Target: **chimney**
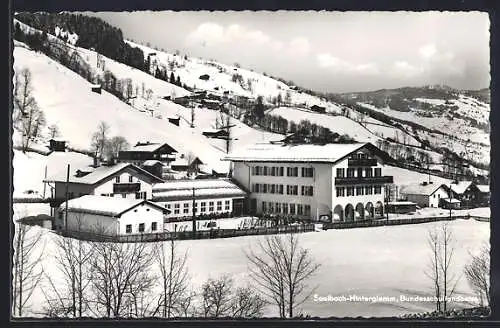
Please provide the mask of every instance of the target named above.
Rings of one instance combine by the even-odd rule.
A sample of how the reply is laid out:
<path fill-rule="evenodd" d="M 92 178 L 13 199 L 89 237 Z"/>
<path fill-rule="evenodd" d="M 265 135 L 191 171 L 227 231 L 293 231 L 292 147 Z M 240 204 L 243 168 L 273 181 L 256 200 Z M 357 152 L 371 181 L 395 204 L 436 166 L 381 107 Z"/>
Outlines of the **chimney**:
<path fill-rule="evenodd" d="M 97 155 L 93 157 L 93 167 L 95 167 L 95 168 L 100 166 L 100 162 L 98 157 Z"/>

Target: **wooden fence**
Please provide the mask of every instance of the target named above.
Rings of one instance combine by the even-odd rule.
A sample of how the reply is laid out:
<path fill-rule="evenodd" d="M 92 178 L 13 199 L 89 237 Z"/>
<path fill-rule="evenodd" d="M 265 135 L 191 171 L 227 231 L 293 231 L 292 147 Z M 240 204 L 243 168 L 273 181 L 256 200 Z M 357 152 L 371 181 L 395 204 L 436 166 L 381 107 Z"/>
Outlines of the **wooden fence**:
<path fill-rule="evenodd" d="M 220 238 L 228 238 L 255 235 L 261 235 L 310 232 L 315 230 L 315 224 L 303 224 L 305 225 L 283 226 L 264 228 L 238 229 L 217 229 L 197 231 L 169 232 L 119 235 L 104 235 L 91 232 L 64 230 L 58 232 L 64 236 L 83 240 L 101 242 L 151 242 L 169 240 L 215 239 Z"/>
<path fill-rule="evenodd" d="M 459 219 L 469 219 L 473 217 L 469 215 L 462 215 L 460 216 L 454 216 L 428 217 L 416 218 L 394 219 L 388 220 L 384 219 L 374 220 L 359 221 L 347 222 L 343 222 L 323 223 L 323 230 L 332 229 L 345 229 L 349 228 L 372 227 L 394 225 L 416 224 L 427 223 L 441 221 L 447 221 Z"/>

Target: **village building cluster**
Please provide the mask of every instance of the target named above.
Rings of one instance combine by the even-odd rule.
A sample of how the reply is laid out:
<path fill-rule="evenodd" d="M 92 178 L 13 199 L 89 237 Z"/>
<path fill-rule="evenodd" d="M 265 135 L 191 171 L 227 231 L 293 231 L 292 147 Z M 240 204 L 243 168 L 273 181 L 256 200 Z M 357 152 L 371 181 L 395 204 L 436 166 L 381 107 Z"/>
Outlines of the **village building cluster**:
<path fill-rule="evenodd" d="M 282 217 L 311 222 L 347 222 L 382 219 L 388 213 L 410 213 L 419 208 L 450 208 L 455 209 L 489 206 L 489 186 L 476 184 L 471 181 L 463 181 L 447 185 L 421 182 L 399 187 L 397 193 L 393 191 L 398 182 L 384 171 L 387 154 L 370 143 L 330 144 L 290 144 L 277 142 L 258 144 L 231 152 L 223 159 L 229 162 L 230 172 L 227 177 L 214 177 L 203 171 L 203 162 L 195 156 L 185 157 L 167 143 L 139 142 L 128 150 L 120 152 L 116 162 L 102 163 L 90 157 L 88 165 L 73 165 L 61 158 L 59 171 L 45 178 L 44 182 L 50 191 L 51 214 L 54 219 L 55 229 L 98 230 L 107 234 L 158 233 L 168 231 L 167 224 L 191 220 L 214 220 L 249 215 L 272 219 Z M 65 148 L 63 143 L 51 141 L 53 150 L 64 154 Z"/>

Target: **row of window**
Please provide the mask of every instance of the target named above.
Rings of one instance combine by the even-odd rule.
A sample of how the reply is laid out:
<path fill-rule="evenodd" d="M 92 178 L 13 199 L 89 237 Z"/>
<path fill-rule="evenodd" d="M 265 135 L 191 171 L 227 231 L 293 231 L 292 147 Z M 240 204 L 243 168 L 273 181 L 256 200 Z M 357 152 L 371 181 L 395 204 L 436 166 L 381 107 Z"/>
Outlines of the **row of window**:
<path fill-rule="evenodd" d="M 269 184 L 254 183 L 252 186 L 252 192 L 257 193 L 283 194 L 284 194 L 284 185 L 280 184 Z M 305 196 L 314 196 L 314 186 L 300 186 L 300 195 Z M 286 195 L 298 195 L 299 189 L 299 185 L 286 185 Z"/>
<path fill-rule="evenodd" d="M 346 187 L 337 187 L 336 190 L 336 197 L 353 196 L 368 195 L 377 194 L 381 194 L 382 188 L 379 184 L 374 186 L 368 186 Z"/>
<path fill-rule="evenodd" d="M 251 174 L 254 176 L 284 176 L 284 167 L 280 166 L 274 166 L 270 167 L 266 166 L 255 166 L 251 168 Z M 302 177 L 314 177 L 314 167 L 302 167 L 300 171 Z M 299 177 L 299 167 L 286 167 L 286 176 L 291 177 Z"/>
<path fill-rule="evenodd" d="M 122 182 L 121 181 L 121 177 L 120 176 L 116 176 L 115 178 L 115 182 L 118 183 Z M 133 176 L 131 175 L 129 175 L 128 180 L 129 183 L 132 183 L 133 181 Z M 139 182 L 139 179 L 135 179 L 138 180 L 135 182 Z"/>
<path fill-rule="evenodd" d="M 232 201 L 228 200 L 223 201 L 212 201 L 206 202 L 206 201 L 199 202 L 200 208 L 200 213 L 207 213 L 207 204 L 208 202 L 208 212 L 212 212 L 216 211 L 219 212 L 223 211 L 223 204 L 226 212 L 230 211 L 230 205 Z M 189 214 L 192 206 L 192 202 L 184 202 L 182 208 L 182 214 Z M 181 203 L 173 203 L 173 214 L 181 214 Z M 165 204 L 165 208 L 172 210 L 172 204 Z M 195 213 L 198 209 L 198 203 L 195 203 Z"/>
<path fill-rule="evenodd" d="M 157 231 L 158 229 L 157 222 L 152 222 L 151 225 L 151 232 Z M 138 228 L 138 232 L 144 232 L 145 230 L 145 223 L 139 223 Z M 127 224 L 126 227 L 126 233 L 132 233 L 132 224 Z"/>
<path fill-rule="evenodd" d="M 342 168 L 337 168 L 336 171 L 336 177 L 341 177 L 339 178 L 348 177 L 374 177 L 372 176 L 378 177 L 382 175 L 381 168 L 346 168 L 348 169 Z"/>
<path fill-rule="evenodd" d="M 310 205 L 306 204 L 286 203 L 278 203 L 262 201 L 262 213 L 279 214 L 285 214 L 311 216 L 311 209 Z"/>

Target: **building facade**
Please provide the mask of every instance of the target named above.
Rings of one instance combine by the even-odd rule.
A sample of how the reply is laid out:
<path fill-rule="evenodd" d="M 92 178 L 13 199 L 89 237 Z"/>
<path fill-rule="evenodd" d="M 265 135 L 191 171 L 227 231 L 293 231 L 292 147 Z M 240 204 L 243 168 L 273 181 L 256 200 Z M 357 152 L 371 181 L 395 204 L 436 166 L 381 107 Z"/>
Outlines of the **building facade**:
<path fill-rule="evenodd" d="M 183 180 L 167 181 L 163 183 L 157 184 L 153 187 L 153 196 L 152 201 L 170 211 L 166 216 L 166 220 L 186 220 L 192 218 L 193 214 L 193 203 L 196 217 L 211 217 L 222 216 L 231 217 L 243 214 L 244 200 L 248 193 L 230 181 L 225 179 L 204 179 L 202 180 Z"/>
<path fill-rule="evenodd" d="M 226 158 L 232 162 L 232 178 L 251 192 L 248 205 L 250 213 L 282 215 L 315 220 L 325 219 L 337 221 L 349 221 L 380 218 L 384 212 L 385 184 L 394 182 L 392 176 L 383 176 L 383 165 L 380 152 L 373 144 L 351 144 L 297 145 L 262 144 L 237 151 Z"/>
<path fill-rule="evenodd" d="M 437 208 L 442 205 L 442 199 L 450 199 L 449 189 L 446 185 L 442 184 L 433 184 L 421 183 L 419 184 L 408 185 L 402 187 L 401 192 L 402 195 L 407 201 L 414 202 L 420 207 L 426 207 Z M 452 194 L 452 200 L 455 196 L 455 194 Z"/>
<path fill-rule="evenodd" d="M 56 208 L 67 199 L 71 199 L 87 195 L 93 195 L 131 199 L 152 199 L 152 188 L 153 184 L 163 182 L 163 180 L 140 168 L 132 164 L 124 163 L 121 163 L 110 166 L 100 166 L 96 168 L 70 168 L 69 179 L 67 183 L 67 172 L 61 172 L 43 181 L 50 187 L 51 193 L 51 207 Z"/>
<path fill-rule="evenodd" d="M 168 213 L 167 209 L 161 207 L 156 204 L 146 200 L 115 198 L 91 195 L 87 195 L 67 201 L 67 214 L 66 213 L 66 203 L 61 204 L 57 211 L 56 224 L 56 229 L 64 229 L 74 232 L 87 232 L 112 236 L 117 235 L 121 235 L 147 233 L 158 233 L 163 231 L 164 216 Z"/>

